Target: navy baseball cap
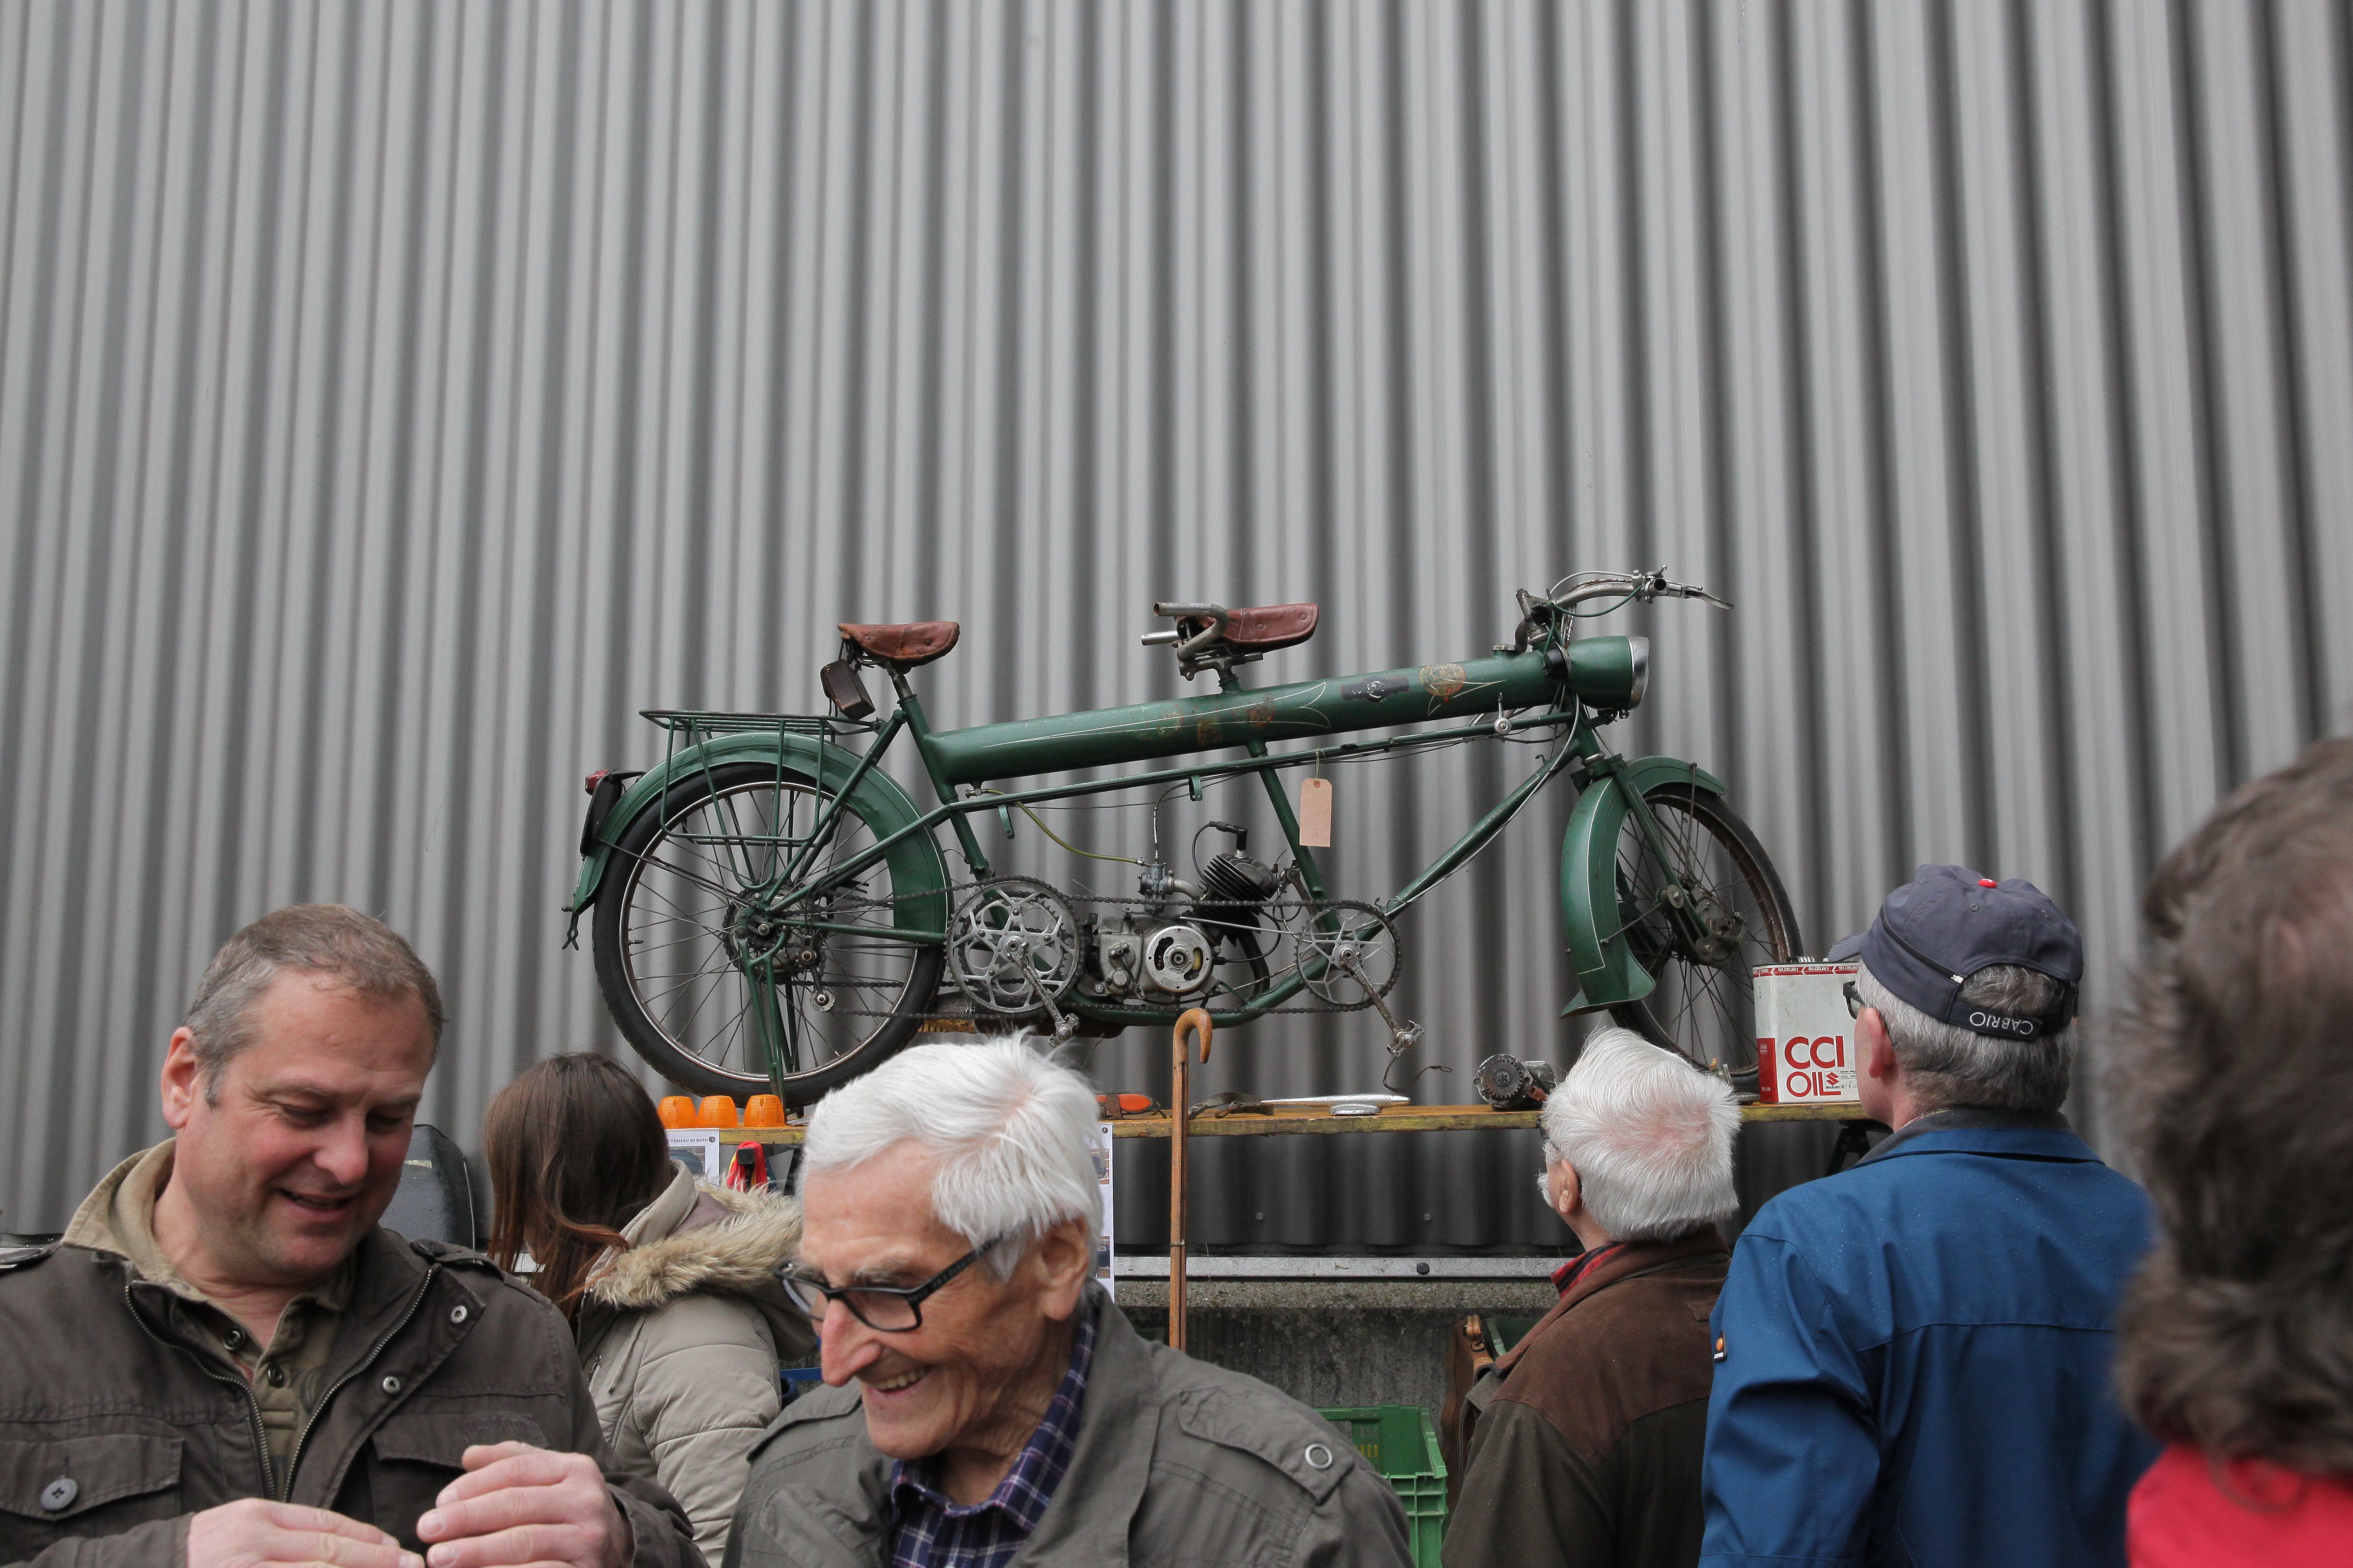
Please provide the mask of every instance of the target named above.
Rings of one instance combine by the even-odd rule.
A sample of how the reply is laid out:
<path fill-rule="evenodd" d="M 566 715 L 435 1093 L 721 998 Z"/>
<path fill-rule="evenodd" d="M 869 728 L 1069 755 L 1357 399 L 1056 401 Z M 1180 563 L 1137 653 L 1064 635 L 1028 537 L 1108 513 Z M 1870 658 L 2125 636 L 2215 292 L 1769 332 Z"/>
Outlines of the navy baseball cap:
<path fill-rule="evenodd" d="M 2041 890 L 2023 878 L 1997 881 L 1958 866 L 1922 865 L 1912 881 L 1890 893 L 1860 942 L 1858 956 L 1877 982 L 1931 1018 L 1997 1037 L 2032 1038 L 2063 1028 L 2073 1018 L 2084 964 L 2081 935 L 2073 922 Z M 1968 977 L 1991 965 L 2012 965 L 2037 972 L 2061 983 L 2061 999 L 2052 1010 L 2037 1016 L 2000 1014 L 1962 1003 L 1961 992 Z"/>

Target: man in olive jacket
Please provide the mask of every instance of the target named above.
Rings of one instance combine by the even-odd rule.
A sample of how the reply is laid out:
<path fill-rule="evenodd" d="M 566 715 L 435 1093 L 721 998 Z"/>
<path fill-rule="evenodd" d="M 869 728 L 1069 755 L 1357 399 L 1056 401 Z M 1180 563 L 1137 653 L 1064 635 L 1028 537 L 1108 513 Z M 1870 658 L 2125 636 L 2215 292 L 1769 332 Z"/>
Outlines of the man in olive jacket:
<path fill-rule="evenodd" d="M 1698 1561 L 1704 1524 L 1701 1476 L 1712 1367 L 1707 1321 L 1730 1260 L 1714 1223 L 1735 1209 L 1731 1157 L 1739 1115 L 1729 1086 L 1621 1028 L 1598 1032 L 1544 1110 L 1546 1196 L 1587 1249 L 1556 1275 L 1561 1300 L 1474 1387 L 1468 1466 L 1442 1552 L 1448 1568 L 1511 1564 L 1611 1564 L 1620 1568 L 1689 1568 Z"/>
<path fill-rule="evenodd" d="M 500 1568 L 535 1562 L 583 1568 L 702 1568 L 681 1511 L 658 1487 L 603 1472 L 597 1418 L 562 1321 L 550 1305 L 474 1253 L 438 1243 L 408 1243 L 376 1224 L 396 1188 L 415 1109 L 437 1048 L 441 1012 L 432 977 L 400 938 L 371 918 L 334 906 L 297 906 L 266 917 L 231 939 L 209 967 L 163 1068 L 164 1113 L 176 1138 L 124 1162 L 84 1201 L 59 1243 L 0 1255 L 0 1563 L 57 1568 L 255 1568 L 320 1563 L 353 1568 Z"/>
<path fill-rule="evenodd" d="M 1091 1277 L 1101 1199 L 1092 1168 L 1096 1104 L 1087 1080 L 1012 1041 L 913 1048 L 825 1099 L 813 1116 L 804 1154 L 802 1263 L 787 1279 L 819 1315 L 826 1387 L 790 1405 L 756 1446 L 725 1558 L 726 1568 L 935 1568 L 1172 1563 L 1409 1565 L 1401 1503 L 1332 1425 L 1265 1384 L 1142 1340 Z"/>

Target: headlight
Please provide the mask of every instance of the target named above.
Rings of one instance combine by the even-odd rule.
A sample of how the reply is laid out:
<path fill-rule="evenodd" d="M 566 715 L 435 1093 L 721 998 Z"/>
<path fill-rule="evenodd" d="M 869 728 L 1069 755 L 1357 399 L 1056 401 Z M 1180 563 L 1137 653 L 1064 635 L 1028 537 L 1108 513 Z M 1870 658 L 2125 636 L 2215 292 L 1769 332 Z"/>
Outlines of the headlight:
<path fill-rule="evenodd" d="M 1588 706 L 1606 711 L 1623 712 L 1639 705 L 1646 693 L 1649 670 L 1649 642 L 1647 637 L 1614 636 L 1578 639 L 1548 651 L 1547 663 L 1556 679 Z"/>

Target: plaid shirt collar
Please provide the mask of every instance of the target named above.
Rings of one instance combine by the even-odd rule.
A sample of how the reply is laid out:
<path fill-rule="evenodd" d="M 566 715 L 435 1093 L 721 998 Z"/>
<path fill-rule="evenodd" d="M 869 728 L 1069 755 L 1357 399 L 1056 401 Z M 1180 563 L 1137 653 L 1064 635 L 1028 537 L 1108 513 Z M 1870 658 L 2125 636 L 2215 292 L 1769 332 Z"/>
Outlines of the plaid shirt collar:
<path fill-rule="evenodd" d="M 1097 1313 L 1082 1309 L 1078 1318 L 1071 1359 L 1045 1415 L 1006 1477 L 985 1500 L 970 1506 L 955 1505 L 939 1488 L 937 1456 L 893 1462 L 891 1479 L 896 1541 L 893 1563 L 938 1564 L 1001 1562 L 1036 1529 L 1067 1468 L 1073 1450 L 1097 1328 Z"/>
<path fill-rule="evenodd" d="M 1610 1242 L 1599 1248 L 1582 1252 L 1566 1262 L 1553 1272 L 1552 1280 L 1557 1290 L 1566 1295 L 1588 1267 L 1622 1244 L 1616 1242 Z"/>

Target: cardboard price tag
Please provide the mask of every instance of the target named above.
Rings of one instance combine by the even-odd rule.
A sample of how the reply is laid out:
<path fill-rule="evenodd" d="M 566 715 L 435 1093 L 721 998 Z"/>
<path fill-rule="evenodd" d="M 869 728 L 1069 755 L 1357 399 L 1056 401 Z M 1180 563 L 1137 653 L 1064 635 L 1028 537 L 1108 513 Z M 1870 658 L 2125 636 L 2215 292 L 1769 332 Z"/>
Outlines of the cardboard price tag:
<path fill-rule="evenodd" d="M 1768 1104 L 1858 1102 L 1860 1074 L 1854 1020 L 1849 1016 L 1842 988 L 1860 973 L 1858 963 L 1759 965 L 1753 972 L 1760 1102 Z"/>
<path fill-rule="evenodd" d="M 1311 777 L 1302 781 L 1298 815 L 1301 844 L 1305 847 L 1325 847 L 1331 845 L 1333 795 L 1331 781 L 1319 777 Z"/>

